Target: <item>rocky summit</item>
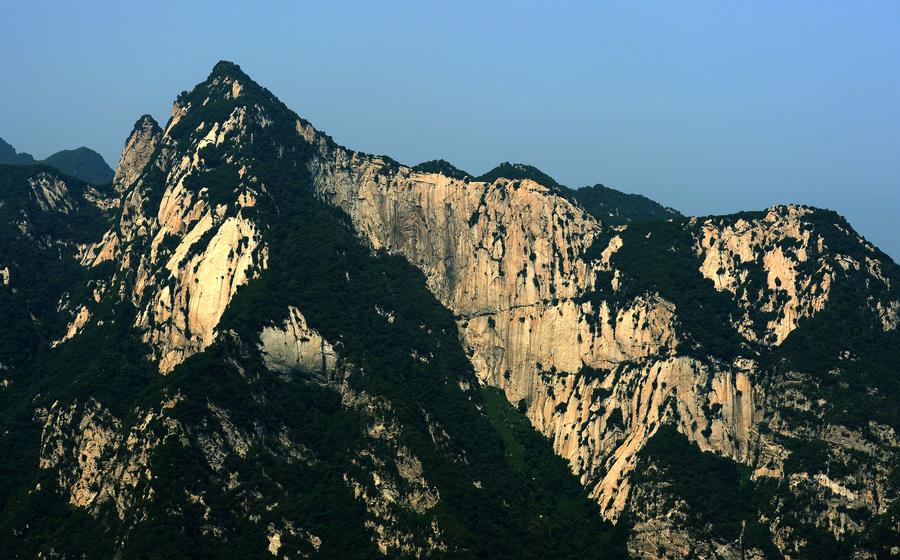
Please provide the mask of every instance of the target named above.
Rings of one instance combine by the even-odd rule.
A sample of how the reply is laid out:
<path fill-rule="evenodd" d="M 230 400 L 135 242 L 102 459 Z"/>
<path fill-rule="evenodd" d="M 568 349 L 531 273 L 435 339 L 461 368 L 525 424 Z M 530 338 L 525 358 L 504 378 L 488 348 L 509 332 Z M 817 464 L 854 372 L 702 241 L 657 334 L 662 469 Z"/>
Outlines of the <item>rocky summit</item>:
<path fill-rule="evenodd" d="M 219 62 L 205 81 L 179 96 L 164 127 L 145 114 L 128 135 L 111 184 L 96 186 L 49 165 L 0 165 L 0 547 L 9 558 L 882 558 L 900 554 L 900 333 L 900 266 L 862 237 L 835 211 L 785 205 L 726 216 L 687 217 L 648 199 L 599 185 L 571 190 L 532 166 L 505 163 L 477 178 L 440 159 L 414 166 L 344 148 L 229 62 Z"/>

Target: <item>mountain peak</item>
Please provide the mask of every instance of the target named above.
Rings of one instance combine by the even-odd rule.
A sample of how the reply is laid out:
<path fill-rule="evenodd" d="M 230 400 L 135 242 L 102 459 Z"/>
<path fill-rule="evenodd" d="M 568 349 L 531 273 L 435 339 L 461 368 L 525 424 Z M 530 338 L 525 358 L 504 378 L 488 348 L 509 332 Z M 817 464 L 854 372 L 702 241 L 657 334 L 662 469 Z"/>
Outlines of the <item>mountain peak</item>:
<path fill-rule="evenodd" d="M 160 128 L 159 123 L 149 114 L 145 114 L 138 118 L 134 125 L 132 129 L 132 133 L 139 130 L 152 130 Z"/>
<path fill-rule="evenodd" d="M 239 65 L 229 61 L 221 60 L 213 67 L 208 79 L 229 77 L 235 79 L 243 79 L 250 80 L 249 76 L 245 73 L 243 71 Z"/>
<path fill-rule="evenodd" d="M 439 173 L 446 176 L 461 179 L 471 178 L 471 175 L 465 171 L 458 168 L 449 162 L 443 159 L 436 159 L 423 162 L 414 166 L 412 169 L 414 171 L 428 173 Z"/>
<path fill-rule="evenodd" d="M 475 179 L 479 181 L 492 182 L 501 177 L 512 180 L 530 179 L 547 187 L 559 189 L 564 187 L 550 176 L 534 166 L 520 163 L 512 163 L 505 161 L 481 176 Z"/>
<path fill-rule="evenodd" d="M 114 173 L 101 155 L 92 149 L 83 146 L 70 150 L 60 150 L 47 158 L 42 162 L 56 168 L 63 172 L 95 185 L 102 185 L 112 181 Z"/>
<path fill-rule="evenodd" d="M 0 137 L 0 163 L 4 163 L 18 165 L 25 165 L 35 163 L 34 159 L 30 154 L 23 152 L 17 152 L 15 148 Z"/>

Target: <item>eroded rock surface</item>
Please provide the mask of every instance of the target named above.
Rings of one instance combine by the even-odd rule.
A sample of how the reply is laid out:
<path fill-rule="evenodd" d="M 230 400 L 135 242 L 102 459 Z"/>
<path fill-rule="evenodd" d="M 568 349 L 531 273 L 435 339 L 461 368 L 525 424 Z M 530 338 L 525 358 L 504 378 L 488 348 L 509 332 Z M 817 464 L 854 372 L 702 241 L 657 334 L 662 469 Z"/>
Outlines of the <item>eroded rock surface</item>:
<path fill-rule="evenodd" d="M 792 453 L 780 442 L 797 428 L 759 429 L 786 404 L 779 388 L 762 382 L 754 349 L 732 363 L 677 351 L 683 337 L 678 308 L 657 293 L 618 297 L 620 271 L 611 264 L 615 252 L 630 250 L 614 232 L 599 259 L 588 262 L 580 258 L 605 227 L 549 188 L 527 180 L 486 183 L 415 172 L 405 166 L 339 148 L 307 124 L 298 120 L 297 133 L 319 151 L 310 166 L 320 198 L 343 209 L 373 249 L 400 253 L 425 273 L 431 291 L 456 314 L 460 333 L 481 382 L 502 388 L 512 403 L 521 403 L 534 426 L 550 438 L 609 518 L 616 519 L 629 505 L 630 477 L 643 448 L 661 424 L 673 425 L 700 449 L 755 467 L 754 476 L 784 479 L 783 460 Z M 695 241 L 698 274 L 710 280 L 710 287 L 730 294 L 744 314 L 728 324 L 752 344 L 780 345 L 802 322 L 827 308 L 838 270 L 859 272 L 886 294 L 868 304 L 887 330 L 896 326 L 896 296 L 871 245 L 848 231 L 842 231 L 872 256 L 859 260 L 832 250 L 816 228 L 817 210 L 789 205 L 746 218 L 695 220 L 685 224 Z M 840 539 L 848 527 L 840 508 L 862 507 L 872 516 L 884 512 L 882 505 L 859 505 L 853 493 L 838 491 L 835 499 L 820 498 L 827 512 L 808 518 Z M 653 547 L 645 543 L 634 548 L 643 556 L 654 557 Z M 791 483 L 791 489 L 807 483 L 834 489 L 810 474 L 810 482 Z M 738 556 L 730 544 L 710 555 Z M 677 555 L 679 539 L 673 536 L 667 550 Z M 606 289 L 607 298 L 588 297 L 600 288 Z M 788 539 L 782 539 L 782 550 L 789 553 Z"/>

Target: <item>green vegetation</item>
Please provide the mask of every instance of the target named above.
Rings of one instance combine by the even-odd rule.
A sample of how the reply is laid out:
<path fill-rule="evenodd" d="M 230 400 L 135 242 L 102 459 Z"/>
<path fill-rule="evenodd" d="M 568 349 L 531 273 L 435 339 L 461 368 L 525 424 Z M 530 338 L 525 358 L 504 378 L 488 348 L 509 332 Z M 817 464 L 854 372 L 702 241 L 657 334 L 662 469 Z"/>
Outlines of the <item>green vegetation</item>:
<path fill-rule="evenodd" d="M 810 387 L 810 400 L 824 399 L 827 404 L 827 414 L 830 422 L 855 427 L 866 427 L 871 419 L 900 430 L 900 330 L 886 330 L 872 308 L 875 301 L 900 298 L 900 268 L 880 251 L 870 252 L 855 238 L 855 233 L 843 218 L 830 211 L 818 211 L 810 216 L 811 227 L 824 238 L 825 251 L 841 253 L 865 264 L 867 258 L 878 258 L 883 266 L 882 272 L 889 281 L 890 287 L 868 280 L 864 271 L 840 270 L 831 285 L 828 305 L 812 317 L 800 320 L 797 327 L 766 361 L 765 365 L 771 368 L 793 369 L 810 373 L 819 382 L 817 388 Z"/>
<path fill-rule="evenodd" d="M 585 253 L 584 259 L 596 258 L 607 245 L 613 234 L 620 235 L 624 246 L 612 256 L 612 266 L 621 272 L 619 287 L 612 301 L 628 301 L 642 294 L 655 292 L 676 305 L 678 326 L 685 341 L 677 350 L 681 353 L 701 357 L 709 356 L 729 361 L 739 354 L 745 342 L 732 325 L 732 320 L 739 316 L 739 311 L 730 294 L 717 291 L 711 281 L 700 275 L 700 258 L 694 253 L 691 236 L 686 219 L 654 222 L 637 222 L 630 225 L 622 232 L 608 231 L 599 235 Z"/>
<path fill-rule="evenodd" d="M 470 174 L 454 166 L 445 160 L 441 159 L 437 159 L 420 163 L 412 167 L 412 171 L 426 173 L 438 173 L 445 176 L 461 180 L 472 179 Z"/>
<path fill-rule="evenodd" d="M 78 178 L 86 182 L 96 185 L 104 185 L 112 182 L 114 173 L 100 154 L 86 147 L 81 147 L 71 150 L 62 150 L 46 158 L 42 163 L 49 165 L 67 174 Z"/>
<path fill-rule="evenodd" d="M 401 446 L 421 461 L 424 479 L 441 495 L 437 507 L 422 515 L 398 509 L 398 525 L 422 546 L 436 520 L 451 558 L 624 558 L 628 516 L 615 528 L 604 522 L 567 465 L 528 421 L 497 389 L 481 388 L 459 341 L 454 317 L 428 290 L 422 273 L 399 256 L 375 251 L 360 241 L 345 214 L 316 200 L 307 168 L 312 148 L 295 131 L 296 115 L 232 64 L 222 61 L 203 84 L 178 98 L 187 113 L 169 132 L 176 145 L 187 145 L 244 106 L 251 129 L 240 145 L 207 146 L 202 152 L 203 167 L 185 182 L 186 188 L 205 192 L 211 205 L 232 205 L 240 187 L 239 167 L 246 163 L 263 190 L 254 207 L 240 210 L 260 225 L 269 254 L 268 268 L 238 292 L 219 324 L 219 342 L 161 377 L 134 325 L 136 309 L 113 288 L 95 308 L 92 323 L 75 339 L 50 348 L 63 327 L 55 308 L 63 293 L 74 290 L 72 301 L 86 301 L 89 280 L 115 277 L 109 265 L 86 272 L 73 260 L 75 244 L 97 239 L 109 222 L 99 210 L 84 204 L 66 218 L 35 207 L 26 179 L 50 167 L 0 167 L 0 266 L 10 266 L 14 288 L 0 286 L 0 359 L 12 384 L 0 392 L 0 547 L 17 557 L 38 557 L 51 542 L 55 553 L 70 557 L 175 558 L 257 557 L 264 552 L 269 523 L 281 528 L 285 519 L 322 538 L 321 557 L 378 558 L 364 505 L 354 495 L 346 479 L 370 480 L 372 466 Z M 771 351 L 745 342 L 732 326 L 740 313 L 731 294 L 720 292 L 699 273 L 690 222 L 646 198 L 596 186 L 572 191 L 534 167 L 504 163 L 477 180 L 532 179 L 575 201 L 606 224 L 629 224 L 623 233 L 605 227 L 583 258 L 596 259 L 614 235 L 621 235 L 625 246 L 611 258 L 620 273 L 620 290 L 610 290 L 611 272 L 597 271 L 598 291 L 584 297 L 617 305 L 654 291 L 676 305 L 681 353 L 728 363 L 739 354 L 757 357 L 765 376 L 800 370 L 815 377 L 809 397 L 826 399 L 829 421 L 864 428 L 870 419 L 900 428 L 900 333 L 884 331 L 865 303 L 895 291 L 900 279 L 895 265 L 885 272 L 895 288 L 874 288 L 851 274 L 836 279 L 827 309 L 802 322 L 781 347 Z M 780 516 L 803 544 L 800 558 L 846 558 L 853 542 L 838 542 L 803 515 L 820 504 L 815 497 L 793 494 L 772 479 L 751 480 L 749 467 L 700 450 L 672 427 L 662 426 L 641 452 L 632 483 L 657 493 L 666 509 L 684 508 L 692 531 L 778 556 L 760 516 Z M 35 468 L 42 436 L 37 410 L 95 399 L 120 421 L 123 434 L 176 393 L 183 398 L 165 415 L 185 431 L 157 446 L 148 457 L 154 499 L 140 502 L 123 522 L 109 506 L 96 519 L 69 505 L 57 492 L 56 472 Z M 261 328 L 284 321 L 290 305 L 299 307 L 312 327 L 334 344 L 347 377 L 344 393 L 301 374 L 275 375 L 264 368 L 257 345 Z M 847 472 L 848 465 L 829 457 L 823 441 L 790 440 L 785 472 Z M 810 223 L 824 236 L 827 248 L 865 262 L 867 254 L 834 215 L 819 212 Z M 223 423 L 223 410 L 231 427 L 254 440 L 245 454 L 227 453 L 220 469 L 211 466 L 204 448 Z M 876 519 L 861 538 L 888 555 L 900 514 L 896 504 Z M 146 214 L 156 214 L 165 185 L 165 170 L 153 165 L 143 176 Z M 412 168 L 467 180 L 471 176 L 440 159 Z M 373 414 L 398 429 L 396 442 L 367 435 Z M 379 410 L 358 410 L 341 400 L 356 394 L 373 398 Z M 301 535 L 281 534 L 284 547 L 313 552 Z M 238 99 L 231 98 L 223 77 L 239 79 L 244 87 Z M 590 381 L 608 376 L 607 371 L 584 366 L 579 374 Z M 285 433 L 300 455 L 286 454 L 275 442 Z M 83 182 L 66 178 L 76 200 L 87 187 Z M 625 427 L 618 407 L 609 415 L 608 427 Z M 748 286 L 755 291 L 766 283 L 753 268 Z M 383 173 L 394 173 L 400 164 L 384 157 Z M 397 468 L 388 460 L 376 466 L 392 475 Z M 151 435 L 166 435 L 160 423 L 150 425 Z M 132 276 L 118 275 L 128 294 Z M 790 421 L 816 420 L 813 411 Z M 754 309 L 757 326 L 768 316 Z M 20 234 L 24 219 L 30 235 Z M 598 388 L 595 400 L 609 395 Z"/>
<path fill-rule="evenodd" d="M 493 182 L 500 178 L 505 178 L 511 180 L 520 180 L 527 179 L 532 180 L 542 185 L 558 191 L 565 188 L 554 179 L 534 166 L 518 163 L 503 162 L 483 175 L 476 177 L 474 181 Z"/>
<path fill-rule="evenodd" d="M 606 225 L 620 225 L 635 222 L 663 220 L 671 218 L 678 218 L 682 215 L 675 210 L 664 206 L 642 195 L 626 193 L 597 184 L 576 189 L 566 189 L 565 194 L 569 199 L 575 201 L 602 223 Z"/>
<path fill-rule="evenodd" d="M 21 165 L 30 165 L 36 163 L 33 157 L 27 153 L 17 153 L 14 147 L 1 138 L 0 139 L 0 164 Z"/>
<path fill-rule="evenodd" d="M 696 522 L 694 529 L 702 534 L 707 532 L 715 538 L 733 542 L 741 539 L 745 550 L 751 547 L 761 549 L 771 558 L 779 557 L 768 530 L 759 521 L 759 511 L 769 505 L 770 491 L 750 480 L 750 468 L 711 453 L 702 452 L 672 426 L 661 426 L 639 454 L 639 463 L 632 480 L 637 484 L 645 484 L 655 487 L 663 485 L 668 501 L 665 507 L 676 508 L 675 499 L 683 499 Z"/>
<path fill-rule="evenodd" d="M 81 196 L 86 185 L 79 180 L 60 175 L 55 169 L 43 165 L 29 166 L 0 165 L 0 268 L 9 268 L 9 285 L 0 284 L 0 309 L 5 310 L 0 326 L 0 364 L 16 369 L 27 366 L 48 342 L 62 333 L 65 326 L 56 310 L 59 299 L 64 293 L 85 291 L 90 274 L 78 265 L 74 257 L 75 245 L 99 238 L 108 220 L 97 208 L 85 203 Z M 41 209 L 35 199 L 28 181 L 42 173 L 64 180 L 71 196 L 77 205 L 74 212 L 67 214 Z"/>
<path fill-rule="evenodd" d="M 574 542 L 591 541 L 604 552 L 624 551 L 624 542 L 627 537 L 627 524 L 620 524 L 613 528 L 600 521 L 598 506 L 585 497 L 583 487 L 573 478 L 566 462 L 551 450 L 546 439 L 536 432 L 525 416 L 514 409 L 501 390 L 494 388 L 486 387 L 481 389 L 487 415 L 503 440 L 507 461 L 522 477 L 522 483 L 527 486 L 535 507 L 547 512 L 541 519 L 547 526 L 548 534 L 563 534 L 575 530 Z M 561 547 L 559 542 L 543 546 L 549 556 L 559 557 Z M 585 550 L 580 553 L 582 557 L 591 557 L 591 553 Z"/>
<path fill-rule="evenodd" d="M 120 542 L 122 558 L 172 557 L 256 557 L 265 551 L 268 524 L 290 519 L 322 539 L 321 557 L 378 558 L 362 503 L 353 496 L 344 476 L 372 477 L 355 462 L 367 460 L 357 453 L 370 445 L 375 456 L 390 456 L 389 443 L 367 436 L 367 417 L 343 403 L 337 389 L 317 385 L 299 376 L 276 376 L 265 370 L 256 346 L 261 328 L 286 317 L 289 305 L 299 306 L 311 326 L 334 344 L 349 375 L 349 389 L 386 403 L 380 414 L 400 429 L 398 442 L 421 461 L 424 479 L 441 494 L 439 504 L 425 516 L 399 511 L 398 523 L 422 545 L 436 519 L 452 558 L 624 558 L 622 536 L 602 520 L 565 464 L 500 395 L 460 388 L 479 385 L 460 345 L 453 316 L 431 295 L 420 272 L 400 257 L 373 252 L 357 238 L 345 215 L 315 199 L 306 165 L 311 149 L 294 130 L 297 116 L 229 63 L 220 63 L 205 83 L 179 97 L 179 105 L 192 108 L 170 132 L 176 142 L 188 141 L 201 124 L 224 120 L 240 104 L 264 112 L 270 123 L 253 131 L 228 162 L 214 150 L 203 151 L 205 167 L 188 189 L 207 188 L 210 201 L 228 203 L 235 193 L 234 160 L 252 162 L 252 171 L 268 194 L 243 212 L 264 226 L 270 266 L 255 280 L 239 289 L 219 326 L 220 340 L 206 351 L 188 359 L 167 376 L 158 376 L 138 333 L 133 330 L 135 310 L 111 290 L 83 334 L 43 354 L 15 378 L 12 390 L 0 392 L 0 422 L 11 429 L 0 437 L 4 459 L 0 495 L 0 548 L 32 557 L 64 527 L 74 533 L 69 540 L 54 541 L 55 551 L 66 555 L 111 556 Z M 174 438 L 150 452 L 153 500 L 140 502 L 147 514 L 122 523 L 113 511 L 103 511 L 96 521 L 56 498 L 51 471 L 34 470 L 41 435 L 33 408 L 95 398 L 128 428 L 174 393 L 184 397 L 167 415 L 186 429 L 187 445 Z M 211 468 L 202 451 L 202 439 L 220 424 L 215 410 L 224 410 L 235 429 L 272 440 L 284 428 L 309 459 L 289 462 L 278 452 L 253 444 L 243 458 L 231 453 L 221 471 Z M 157 212 L 165 174 L 153 168 L 143 177 L 148 215 Z M 239 100 L 223 94 L 225 75 L 240 79 L 244 88 Z M 299 536 L 283 535 L 282 545 L 312 552 Z M 377 309 L 389 310 L 396 319 L 389 323 Z M 203 504 L 188 502 L 187 494 L 202 496 Z M 41 480 L 43 491 L 28 493 Z M 240 484 L 226 484 L 231 472 Z M 209 526 L 222 532 L 212 538 Z M 261 517 L 252 522 L 248 511 Z"/>

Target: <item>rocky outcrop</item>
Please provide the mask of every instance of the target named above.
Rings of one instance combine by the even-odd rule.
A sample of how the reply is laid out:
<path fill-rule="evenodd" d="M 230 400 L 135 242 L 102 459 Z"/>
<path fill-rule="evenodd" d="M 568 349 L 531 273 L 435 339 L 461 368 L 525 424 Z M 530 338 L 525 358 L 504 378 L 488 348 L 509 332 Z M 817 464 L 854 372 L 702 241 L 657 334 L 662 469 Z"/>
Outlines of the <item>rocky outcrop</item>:
<path fill-rule="evenodd" d="M 815 262 L 814 254 L 822 250 L 812 251 L 810 245 L 818 240 L 811 228 L 804 227 L 803 217 L 812 213 L 811 209 L 793 206 L 770 209 L 761 220 L 739 219 L 732 224 L 710 219 L 702 223 L 698 245 L 703 261 L 699 271 L 719 290 L 731 292 L 746 312 L 739 328 L 748 339 L 779 345 L 797 326 L 800 319 L 811 316 L 825 307 L 834 275 L 833 267 L 827 261 Z M 758 336 L 750 326 L 754 323 L 751 314 L 754 310 L 775 315 L 764 326 L 762 336 Z M 762 285 L 753 285 L 751 275 L 761 270 L 765 273 Z"/>
<path fill-rule="evenodd" d="M 344 478 L 356 498 L 364 503 L 369 517 L 365 524 L 373 533 L 373 539 L 382 554 L 399 554 L 410 557 L 426 558 L 448 549 L 443 540 L 438 522 L 430 513 L 440 500 L 439 492 L 425 479 L 421 462 L 408 448 L 400 443 L 401 427 L 389 419 L 391 415 L 389 403 L 351 389 L 345 384 L 341 388 L 344 405 L 364 413 L 370 420 L 366 428 L 369 445 L 356 451 Z M 411 514 L 421 517 L 423 532 L 413 532 L 405 529 L 401 519 Z"/>
<path fill-rule="evenodd" d="M 136 181 L 148 164 L 162 136 L 162 132 L 157 122 L 149 115 L 143 115 L 135 124 L 132 132 L 127 139 L 114 175 L 113 184 L 118 192 L 123 193 Z"/>
<path fill-rule="evenodd" d="M 299 309 L 291 306 L 288 317 L 281 326 L 266 326 L 260 334 L 260 349 L 268 369 L 282 374 L 301 373 L 317 384 L 321 384 L 340 393 L 342 405 L 366 417 L 363 436 L 366 445 L 354 450 L 352 459 L 343 476 L 356 498 L 363 503 L 369 516 L 364 524 L 373 532 L 373 539 L 381 553 L 423 558 L 448 549 L 442 540 L 440 528 L 431 513 L 440 500 L 440 495 L 425 478 L 421 461 L 401 441 L 401 427 L 393 417 L 390 402 L 354 388 L 347 380 L 347 363 L 341 363 L 333 345 L 310 327 Z M 426 535 L 409 531 L 401 520 L 411 515 L 422 517 Z"/>
<path fill-rule="evenodd" d="M 563 193 L 559 185 L 500 174 L 479 182 L 461 172 L 447 176 L 427 166 L 417 171 L 386 158 L 346 150 L 262 94 L 257 86 L 227 65 L 193 91 L 179 98 L 164 132 L 148 116 L 139 120 L 125 147 L 113 184 L 121 196 L 119 221 L 79 255 L 83 266 L 114 272 L 93 285 L 93 301 L 73 302 L 67 340 L 78 336 L 107 298 L 134 306 L 134 324 L 160 372 L 167 373 L 223 338 L 219 324 L 241 287 L 270 272 L 269 249 L 276 246 L 266 221 L 291 207 L 279 199 L 309 186 L 319 200 L 335 207 L 372 251 L 401 255 L 421 271 L 431 292 L 454 316 L 461 343 L 481 383 L 499 388 L 568 463 L 606 519 L 634 521 L 629 549 L 638 557 L 757 557 L 764 553 L 731 534 L 719 536 L 671 486 L 652 479 L 661 472 L 643 453 L 663 426 L 675 428 L 695 450 L 709 451 L 746 469 L 748 483 L 777 486 L 767 506 L 742 520 L 761 524 L 781 554 L 796 555 L 804 544 L 794 535 L 811 527 L 841 540 L 863 533 L 868 519 L 885 513 L 896 497 L 890 481 L 898 443 L 891 427 L 882 423 L 844 425 L 826 416 L 824 390 L 842 386 L 837 367 L 812 375 L 775 352 L 855 285 L 868 291 L 861 304 L 884 333 L 897 330 L 899 304 L 893 265 L 838 220 L 824 225 L 821 211 L 797 206 L 775 207 L 761 213 L 676 221 L 677 228 L 641 230 L 617 213 L 617 225 L 603 224 Z M 452 551 L 437 520 L 441 493 L 426 476 L 427 453 L 417 457 L 394 413 L 393 403 L 350 382 L 351 373 L 366 375 L 343 358 L 340 337 L 327 341 L 293 304 L 283 319 L 264 321 L 250 342 L 227 330 L 228 361 L 248 380 L 275 378 L 338 393 L 342 409 L 359 417 L 362 433 L 340 478 L 366 512 L 365 524 L 382 554 L 423 557 Z M 60 469 L 59 487 L 78 508 L 111 501 L 127 510 L 136 490 L 152 483 L 150 475 L 131 475 L 127 484 L 112 479 L 131 468 L 104 457 L 131 452 L 123 421 L 93 403 L 41 410 L 43 469 Z M 220 486 L 230 491 L 242 486 L 234 465 L 261 453 L 292 465 L 315 465 L 316 457 L 283 425 L 249 421 L 213 398 L 194 404 L 204 418 L 182 429 Z M 620 266 L 644 239 L 673 232 L 655 250 L 685 256 L 669 243 L 687 241 L 686 261 L 701 287 L 728 304 L 720 330 L 737 333 L 732 356 L 705 351 L 679 293 L 650 284 L 634 289 L 628 278 L 659 261 Z M 263 519 L 254 513 L 266 536 L 259 549 L 280 556 L 290 538 L 318 550 L 320 542 L 294 519 Z M 51 183 L 34 190 L 44 208 L 67 211 L 65 192 Z M 239 496 L 247 511 L 276 507 L 249 489 Z M 835 455 L 806 463 L 808 442 L 828 443 Z M 186 499 L 210 518 L 215 516 L 209 497 L 186 489 Z M 443 451 L 444 431 L 420 410 L 435 445 Z M 392 310 L 374 307 L 390 326 L 399 319 Z M 208 522 L 203 531 L 221 537 L 224 526 Z M 265 390 L 248 396 L 256 403 L 266 403 Z M 241 361 L 249 356 L 262 360 L 257 369 Z M 468 380 L 450 380 L 469 394 Z"/>
<path fill-rule="evenodd" d="M 42 424 L 39 468 L 55 471 L 59 489 L 72 505 L 98 516 L 104 504 L 112 504 L 120 520 L 140 514 L 134 509 L 137 503 L 152 496 L 152 475 L 149 465 L 149 456 L 153 449 L 168 438 L 180 438 L 183 430 L 178 422 L 166 416 L 168 411 L 178 403 L 179 397 L 163 401 L 157 410 L 138 415 L 139 421 L 129 428 L 93 398 L 84 403 L 74 402 L 67 405 L 56 403 L 48 409 L 36 410 L 36 420 Z"/>
<path fill-rule="evenodd" d="M 29 184 L 31 188 L 35 201 L 41 210 L 48 211 L 53 211 L 65 214 L 72 212 L 75 206 L 75 202 L 70 195 L 66 184 L 63 180 L 50 174 L 41 172 L 29 180 Z"/>
<path fill-rule="evenodd" d="M 317 331 L 309 327 L 305 319 L 296 307 L 290 307 L 289 316 L 282 326 L 272 326 L 264 328 L 260 335 L 260 347 L 266 367 L 270 370 L 285 373 L 296 371 L 318 374 L 321 378 L 326 379 L 329 372 L 333 372 L 336 366 L 336 354 L 332 345 L 319 335 Z"/>
<path fill-rule="evenodd" d="M 630 250 L 614 232 L 598 260 L 586 263 L 581 257 L 605 227 L 551 189 L 529 180 L 514 181 L 500 178 L 491 183 L 417 172 L 384 159 L 343 150 L 303 121 L 297 121 L 297 133 L 318 151 L 310 166 L 319 197 L 349 214 L 360 236 L 375 249 L 399 253 L 422 270 L 433 293 L 456 314 L 461 337 L 481 382 L 502 388 L 512 403 L 520 403 L 536 428 L 550 437 L 557 452 L 566 458 L 608 518 L 616 519 L 629 503 L 630 477 L 641 450 L 660 424 L 674 425 L 698 447 L 755 467 L 755 476 L 781 478 L 784 458 L 791 454 L 770 431 L 761 435 L 757 425 L 772 414 L 774 397 L 757 381 L 760 372 L 751 352 L 733 363 L 679 354 L 679 309 L 658 294 L 648 293 L 623 299 L 617 296 L 619 273 L 611 263 L 613 253 Z M 870 274 L 870 281 L 887 285 L 874 266 L 831 252 L 811 221 L 812 209 L 793 206 L 773 208 L 755 217 L 690 221 L 699 260 L 698 273 L 711 281 L 711 287 L 731 294 L 744 315 L 733 324 L 751 344 L 779 345 L 804 320 L 825 309 L 837 270 L 853 268 Z M 888 329 L 895 324 L 892 298 L 870 304 Z M 835 524 L 819 519 L 811 522 L 841 535 Z M 849 505 L 845 498 L 842 506 L 831 503 L 828 516 Z M 608 295 L 598 299 L 589 295 L 599 291 Z M 678 552 L 677 538 L 667 550 Z"/>
<path fill-rule="evenodd" d="M 243 210 L 255 204 L 254 180 L 243 165 L 235 177 L 242 181 L 240 197 L 211 203 L 209 188 L 204 184 L 209 173 L 204 150 L 211 146 L 238 151 L 246 135 L 246 111 L 240 108 L 222 122 L 204 123 L 188 137 L 177 140 L 168 135 L 177 120 L 173 117 L 164 134 L 149 116 L 140 118 L 126 143 L 114 184 L 124 199 L 120 220 L 98 243 L 85 252 L 81 262 L 94 267 L 112 259 L 131 282 L 119 285 L 120 296 L 128 299 L 140 309 L 135 323 L 144 333 L 144 340 L 152 346 L 161 371 L 168 372 L 188 357 L 208 347 L 216 337 L 215 329 L 235 291 L 266 267 L 267 251 L 257 224 L 243 214 Z M 228 77 L 228 89 L 240 92 Z M 175 114 L 187 109 L 176 106 Z M 158 197 L 158 208 L 150 203 Z"/>

